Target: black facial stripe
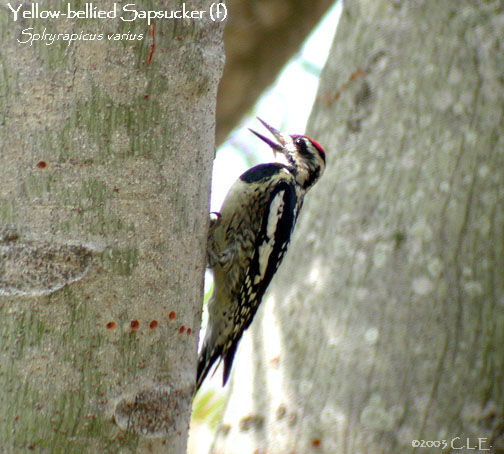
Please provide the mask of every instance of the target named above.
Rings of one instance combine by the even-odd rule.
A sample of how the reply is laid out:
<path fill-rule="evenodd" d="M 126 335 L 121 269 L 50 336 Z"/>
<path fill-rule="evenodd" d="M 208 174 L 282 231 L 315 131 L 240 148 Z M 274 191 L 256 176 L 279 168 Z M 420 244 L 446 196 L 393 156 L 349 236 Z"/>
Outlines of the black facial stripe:
<path fill-rule="evenodd" d="M 300 137 L 295 140 L 296 144 L 300 153 L 306 156 L 307 155 L 312 155 L 314 154 L 310 151 L 308 149 L 306 141 L 310 139 L 305 139 L 301 137 Z M 321 158 L 324 163 L 326 162 L 325 153 L 312 143 L 310 144 L 312 145 L 311 149 L 315 149 L 317 154 Z"/>
<path fill-rule="evenodd" d="M 296 162 L 295 160 L 290 153 L 289 153 L 285 155 L 287 160 L 291 166 L 295 168 L 296 166 Z"/>
<path fill-rule="evenodd" d="M 307 179 L 304 184 L 303 187 L 304 189 L 308 189 L 317 181 L 320 176 L 320 169 L 318 166 L 311 174 L 311 178 Z"/>
<path fill-rule="evenodd" d="M 305 155 L 309 154 L 308 148 L 307 147 L 306 142 L 303 138 L 299 137 L 295 140 L 295 143 L 297 146 L 301 154 Z"/>
<path fill-rule="evenodd" d="M 315 149 L 318 155 L 323 161 L 325 164 L 325 152 L 324 152 L 310 140 L 312 147 L 312 149 Z"/>

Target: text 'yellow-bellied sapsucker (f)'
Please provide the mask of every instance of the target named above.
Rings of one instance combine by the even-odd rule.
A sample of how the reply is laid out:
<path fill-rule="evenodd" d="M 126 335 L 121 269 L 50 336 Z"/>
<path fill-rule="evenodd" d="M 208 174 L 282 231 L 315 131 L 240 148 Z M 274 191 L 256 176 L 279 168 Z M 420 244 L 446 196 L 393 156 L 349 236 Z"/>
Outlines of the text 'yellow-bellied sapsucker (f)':
<path fill-rule="evenodd" d="M 275 156 L 275 162 L 255 166 L 240 176 L 227 195 L 220 213 L 212 213 L 208 239 L 207 259 L 214 276 L 214 290 L 208 306 L 209 314 L 208 326 L 199 356 L 196 383 L 198 389 L 215 361 L 220 357 L 224 360 L 223 385 L 228 380 L 237 346 L 244 331 L 249 327 L 268 286 L 284 256 L 306 193 L 317 181 L 325 169 L 325 151 L 316 141 L 304 135 L 285 135 L 259 119 L 278 141 L 278 144 L 251 129 L 251 131 L 271 147 Z"/>

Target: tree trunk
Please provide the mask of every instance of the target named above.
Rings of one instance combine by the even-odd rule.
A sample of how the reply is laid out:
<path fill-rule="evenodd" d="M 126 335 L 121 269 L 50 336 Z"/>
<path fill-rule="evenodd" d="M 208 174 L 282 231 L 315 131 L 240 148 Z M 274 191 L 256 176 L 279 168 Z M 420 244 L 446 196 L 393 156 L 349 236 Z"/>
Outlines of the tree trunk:
<path fill-rule="evenodd" d="M 504 108 L 504 49 L 504 12 L 500 2 L 359 0 L 346 2 L 333 48 L 323 74 L 308 133 L 327 147 L 328 170 L 308 197 L 289 252 L 251 330 L 238 350 L 230 397 L 213 452 L 260 453 L 402 453 L 415 451 L 426 453 L 453 452 L 504 452 L 504 146 L 502 131 Z"/>
<path fill-rule="evenodd" d="M 210 1 L 198 0 L 184 6 L 191 11 L 205 11 L 201 19 L 156 19 L 149 25 L 141 15 L 131 22 L 134 13 L 121 12 L 125 4 L 105 1 L 97 3 L 71 2 L 12 3 L 12 8 L 21 7 L 17 19 L 8 5 L 0 7 L 0 225 L 0 304 L 1 322 L 0 400 L 3 411 L 0 420 L 0 451 L 9 453 L 32 447 L 43 452 L 185 452 L 195 374 L 197 342 L 202 301 L 209 186 L 214 147 L 215 104 L 217 87 L 223 65 L 222 22 L 209 19 Z M 68 7 L 84 12 L 89 5 L 107 13 L 117 9 L 115 18 L 69 19 Z M 179 1 L 156 2 L 156 10 L 181 11 Z M 64 12 L 68 17 L 41 19 L 40 9 Z M 152 9 L 152 2 L 139 1 L 128 6 L 140 11 Z M 23 11 L 30 13 L 37 4 L 39 18 L 22 17 Z M 52 40 L 50 34 L 61 34 Z"/>

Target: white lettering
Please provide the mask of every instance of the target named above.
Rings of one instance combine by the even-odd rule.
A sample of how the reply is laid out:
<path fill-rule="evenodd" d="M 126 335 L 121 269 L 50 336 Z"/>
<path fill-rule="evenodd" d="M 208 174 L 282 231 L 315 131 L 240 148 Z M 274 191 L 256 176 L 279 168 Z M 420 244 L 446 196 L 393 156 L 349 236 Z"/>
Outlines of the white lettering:
<path fill-rule="evenodd" d="M 121 16 L 121 20 L 123 21 L 130 22 L 136 20 L 138 13 L 135 8 L 131 9 L 129 8 L 136 6 L 133 4 L 127 4 L 122 7 L 124 12 L 133 14 L 133 17 L 131 18 Z"/>
<path fill-rule="evenodd" d="M 55 19 L 59 18 L 60 15 L 60 11 L 44 10 L 43 9 L 40 13 L 39 17 L 43 19 Z"/>
<path fill-rule="evenodd" d="M 85 18 L 85 11 L 79 11 L 75 10 L 75 11 L 71 9 L 71 6 L 69 2 L 67 5 L 67 17 L 68 19 L 77 18 Z"/>
<path fill-rule="evenodd" d="M 22 5 L 20 4 L 17 9 L 14 9 L 11 5 L 10 3 L 7 3 L 8 8 L 13 12 L 14 16 L 13 20 L 16 21 L 17 21 L 18 17 L 18 13 Z"/>
<path fill-rule="evenodd" d="M 30 42 L 30 47 L 32 44 L 32 33 L 29 31 L 34 29 L 32 28 L 27 28 L 29 29 L 22 30 L 21 34 L 24 35 L 29 35 L 29 37 L 26 41 L 22 41 L 19 39 L 17 39 L 18 42 L 23 44 L 29 42 Z"/>

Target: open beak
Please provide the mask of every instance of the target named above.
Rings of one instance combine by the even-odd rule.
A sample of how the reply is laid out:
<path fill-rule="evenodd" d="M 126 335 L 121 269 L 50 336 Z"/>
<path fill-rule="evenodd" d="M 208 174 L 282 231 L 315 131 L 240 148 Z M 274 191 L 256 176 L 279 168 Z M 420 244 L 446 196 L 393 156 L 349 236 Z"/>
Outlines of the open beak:
<path fill-rule="evenodd" d="M 280 144 L 276 143 L 259 133 L 249 128 L 249 130 L 266 143 L 273 149 L 275 153 L 278 152 L 285 153 L 284 147 L 286 143 L 285 139 L 281 132 L 269 125 L 264 121 L 258 117 L 257 118 L 270 132 L 277 140 Z"/>

